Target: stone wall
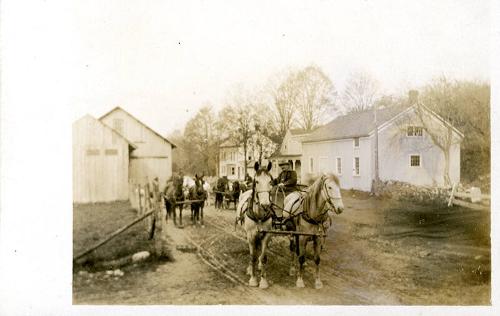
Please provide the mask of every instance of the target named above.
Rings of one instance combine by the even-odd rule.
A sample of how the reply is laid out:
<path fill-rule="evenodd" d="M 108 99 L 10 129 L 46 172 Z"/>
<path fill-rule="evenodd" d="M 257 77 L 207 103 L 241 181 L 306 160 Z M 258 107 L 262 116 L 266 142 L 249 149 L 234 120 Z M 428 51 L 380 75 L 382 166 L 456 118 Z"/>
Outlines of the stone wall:
<path fill-rule="evenodd" d="M 417 186 L 398 181 L 384 181 L 379 184 L 378 193 L 379 191 L 380 196 L 390 198 L 422 204 L 431 205 L 446 206 L 450 195 L 450 188 L 443 188 L 427 186 Z"/>

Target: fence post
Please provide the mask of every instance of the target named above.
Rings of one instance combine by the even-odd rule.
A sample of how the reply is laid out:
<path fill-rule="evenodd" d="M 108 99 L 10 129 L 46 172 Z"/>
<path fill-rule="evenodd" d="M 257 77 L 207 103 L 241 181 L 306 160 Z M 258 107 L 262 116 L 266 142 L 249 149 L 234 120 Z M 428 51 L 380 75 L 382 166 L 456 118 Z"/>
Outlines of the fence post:
<path fill-rule="evenodd" d="M 453 201 L 454 195 L 458 185 L 458 183 L 455 183 L 452 187 L 452 189 L 449 200 L 448 201 L 448 207 L 451 207 L 453 205 Z"/>

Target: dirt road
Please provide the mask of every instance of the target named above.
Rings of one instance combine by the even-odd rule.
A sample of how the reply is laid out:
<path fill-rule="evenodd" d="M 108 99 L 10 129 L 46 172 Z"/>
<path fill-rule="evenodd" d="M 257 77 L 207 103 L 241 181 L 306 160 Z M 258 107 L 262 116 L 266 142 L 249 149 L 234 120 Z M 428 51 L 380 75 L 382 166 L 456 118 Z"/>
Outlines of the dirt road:
<path fill-rule="evenodd" d="M 322 258 L 321 270 L 324 287 L 320 291 L 313 288 L 313 262 L 309 259 L 305 277 L 306 289 L 295 289 L 295 278 L 288 275 L 289 260 L 288 241 L 286 237 L 273 237 L 270 246 L 268 275 L 271 287 L 265 291 L 245 286 L 248 279 L 245 273 L 249 258 L 243 230 L 240 226 L 234 231 L 234 212 L 229 210 L 217 211 L 208 206 L 205 213 L 206 219 L 204 228 L 188 226 L 181 230 L 169 223 L 168 231 L 173 245 L 197 245 L 199 250 L 194 252 L 183 252 L 174 249 L 175 262 L 155 263 L 124 268 L 125 275 L 121 277 L 106 276 L 105 272 L 81 275 L 74 271 L 74 304 L 311 304 L 334 305 L 368 304 L 413 305 L 490 305 L 490 247 L 489 234 L 490 228 L 489 213 L 460 209 L 440 209 L 412 206 L 360 196 L 353 197 L 350 193 L 346 193 L 343 200 L 347 208 L 343 214 L 336 216 L 333 227 L 329 230 Z"/>

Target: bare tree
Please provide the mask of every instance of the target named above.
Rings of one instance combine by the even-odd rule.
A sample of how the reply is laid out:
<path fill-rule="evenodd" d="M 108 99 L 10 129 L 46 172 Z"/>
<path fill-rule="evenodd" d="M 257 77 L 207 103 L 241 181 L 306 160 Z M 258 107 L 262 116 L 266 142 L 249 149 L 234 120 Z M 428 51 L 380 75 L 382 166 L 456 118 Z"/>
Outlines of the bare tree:
<path fill-rule="evenodd" d="M 299 125 L 303 128 L 310 131 L 330 117 L 335 108 L 334 98 L 336 97 L 336 92 L 333 84 L 326 74 L 317 66 L 308 66 L 296 74 L 293 79 L 297 82 L 294 86 L 298 92 L 297 100 L 298 120 Z"/>
<path fill-rule="evenodd" d="M 404 142 L 408 133 L 412 135 L 419 135 L 431 141 L 414 143 L 411 145 L 420 151 L 424 150 L 428 150 L 434 147 L 438 148 L 444 157 L 443 179 L 445 187 L 451 185 L 450 170 L 450 158 L 452 146 L 460 143 L 461 137 L 456 131 L 453 125 L 455 123 L 446 119 L 436 112 L 431 108 L 436 107 L 435 100 L 431 99 L 427 99 L 425 104 L 418 97 L 418 92 L 414 90 L 410 92 L 408 104 L 411 108 L 406 114 L 398 118 L 396 125 L 399 131 L 394 134 L 393 141 L 397 139 L 399 143 Z M 454 111 L 453 105 L 446 107 L 446 111 L 450 112 Z M 448 118 L 451 116 L 445 116 Z"/>
<path fill-rule="evenodd" d="M 209 104 L 205 104 L 186 125 L 184 133 L 184 142 L 186 145 L 186 150 L 191 153 L 191 159 L 189 159 L 189 165 L 188 167 L 190 171 L 202 172 L 206 174 L 213 174 L 215 170 L 214 151 L 216 150 L 214 138 L 215 132 L 214 128 L 215 124 L 215 117 Z"/>
<path fill-rule="evenodd" d="M 277 74 L 268 81 L 266 89 L 271 98 L 270 102 L 272 105 L 274 116 L 274 121 L 277 126 L 277 133 L 280 139 L 282 139 L 286 133 L 292 126 L 296 115 L 298 102 L 299 90 L 297 86 L 297 72 L 288 71 L 285 73 Z"/>
<path fill-rule="evenodd" d="M 364 72 L 356 72 L 351 75 L 347 82 L 341 97 L 345 113 L 357 112 L 366 110 L 370 108 L 375 104 L 379 90 L 377 81 L 370 75 Z"/>

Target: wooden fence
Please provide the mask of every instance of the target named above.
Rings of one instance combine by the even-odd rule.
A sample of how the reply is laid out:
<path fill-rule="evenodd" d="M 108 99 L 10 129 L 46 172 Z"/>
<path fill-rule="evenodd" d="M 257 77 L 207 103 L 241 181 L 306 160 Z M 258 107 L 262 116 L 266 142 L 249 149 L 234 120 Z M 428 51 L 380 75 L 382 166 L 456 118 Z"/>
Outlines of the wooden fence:
<path fill-rule="evenodd" d="M 491 202 L 491 196 L 487 194 L 482 194 L 479 188 L 472 187 L 472 188 L 463 191 L 459 190 L 458 184 L 454 184 L 452 188 L 450 196 L 448 202 L 448 207 L 455 205 L 461 206 L 476 210 L 480 210 L 489 211 Z"/>
<path fill-rule="evenodd" d="M 170 256 L 170 251 L 167 244 L 166 227 L 166 215 L 162 206 L 160 192 L 150 192 L 148 186 L 134 185 L 130 197 L 132 206 L 137 209 L 138 215 L 135 219 L 125 225 L 109 235 L 105 238 L 87 249 L 77 254 L 73 257 L 73 261 L 76 262 L 87 255 L 91 253 L 98 248 L 104 245 L 131 227 L 141 222 L 142 222 L 150 240 L 154 238 L 154 248 L 156 256 Z"/>

